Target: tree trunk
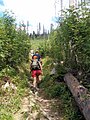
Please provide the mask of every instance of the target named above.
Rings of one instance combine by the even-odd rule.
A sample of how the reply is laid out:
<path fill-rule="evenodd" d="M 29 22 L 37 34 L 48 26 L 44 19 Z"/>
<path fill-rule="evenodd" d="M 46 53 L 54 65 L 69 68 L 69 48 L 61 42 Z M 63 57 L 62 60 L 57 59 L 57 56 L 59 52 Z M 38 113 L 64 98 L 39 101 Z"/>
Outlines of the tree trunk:
<path fill-rule="evenodd" d="M 88 94 L 88 91 L 84 86 L 80 85 L 80 84 L 76 78 L 70 73 L 67 73 L 64 78 L 64 80 L 66 83 L 71 92 L 74 97 L 76 102 L 79 107 L 80 110 L 84 116 L 86 120 L 90 120 L 90 94 Z"/>

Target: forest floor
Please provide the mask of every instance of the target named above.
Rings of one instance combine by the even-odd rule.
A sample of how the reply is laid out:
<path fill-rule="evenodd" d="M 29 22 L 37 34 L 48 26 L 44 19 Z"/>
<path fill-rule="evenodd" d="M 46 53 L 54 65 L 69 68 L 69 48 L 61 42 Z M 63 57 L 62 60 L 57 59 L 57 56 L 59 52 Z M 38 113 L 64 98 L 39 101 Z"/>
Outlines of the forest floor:
<path fill-rule="evenodd" d="M 29 95 L 24 97 L 22 100 L 21 107 L 21 109 L 14 114 L 14 120 L 63 120 L 62 116 L 61 112 L 62 114 L 62 108 L 59 107 L 61 107 L 60 103 L 61 104 L 60 100 L 56 99 L 49 99 L 45 97 L 44 92 L 44 91 L 40 89 L 39 91 L 34 94 L 30 88 L 28 88 L 29 90 Z"/>

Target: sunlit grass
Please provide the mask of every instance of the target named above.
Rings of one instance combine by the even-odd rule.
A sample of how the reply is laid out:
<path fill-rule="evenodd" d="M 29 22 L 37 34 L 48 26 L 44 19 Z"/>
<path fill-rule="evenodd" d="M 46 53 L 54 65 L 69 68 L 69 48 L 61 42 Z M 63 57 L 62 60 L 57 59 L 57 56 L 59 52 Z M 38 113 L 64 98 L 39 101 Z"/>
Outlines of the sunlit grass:
<path fill-rule="evenodd" d="M 48 40 L 40 39 L 34 39 L 36 40 L 31 40 L 31 49 L 36 50 L 38 49 L 40 45 L 45 44 L 45 42 Z"/>

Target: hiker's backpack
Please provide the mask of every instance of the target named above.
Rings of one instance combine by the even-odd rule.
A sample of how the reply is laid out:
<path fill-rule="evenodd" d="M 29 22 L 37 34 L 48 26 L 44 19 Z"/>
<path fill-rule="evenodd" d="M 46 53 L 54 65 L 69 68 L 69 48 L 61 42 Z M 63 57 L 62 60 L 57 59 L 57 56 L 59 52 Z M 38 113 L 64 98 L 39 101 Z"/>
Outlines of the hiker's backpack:
<path fill-rule="evenodd" d="M 38 59 L 32 59 L 31 68 L 33 70 L 39 70 L 40 68 L 39 62 Z"/>
<path fill-rule="evenodd" d="M 40 61 L 41 56 L 40 55 L 35 53 L 32 57 L 33 60 L 34 56 L 37 56 L 38 61 Z"/>

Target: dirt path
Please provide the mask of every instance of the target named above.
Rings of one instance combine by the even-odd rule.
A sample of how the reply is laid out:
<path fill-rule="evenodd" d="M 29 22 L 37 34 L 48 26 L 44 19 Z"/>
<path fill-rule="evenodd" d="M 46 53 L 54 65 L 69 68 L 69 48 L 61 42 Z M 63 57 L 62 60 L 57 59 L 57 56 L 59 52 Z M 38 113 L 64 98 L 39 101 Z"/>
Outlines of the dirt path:
<path fill-rule="evenodd" d="M 41 94 L 43 92 L 39 91 L 38 93 L 34 94 L 33 93 L 30 89 L 29 94 L 29 96 L 23 98 L 21 106 L 21 108 L 18 112 L 14 114 L 14 120 L 63 120 L 63 118 L 61 116 L 60 105 L 60 101 L 53 99 L 49 100 L 44 98 Z"/>

